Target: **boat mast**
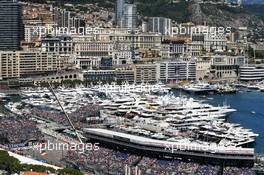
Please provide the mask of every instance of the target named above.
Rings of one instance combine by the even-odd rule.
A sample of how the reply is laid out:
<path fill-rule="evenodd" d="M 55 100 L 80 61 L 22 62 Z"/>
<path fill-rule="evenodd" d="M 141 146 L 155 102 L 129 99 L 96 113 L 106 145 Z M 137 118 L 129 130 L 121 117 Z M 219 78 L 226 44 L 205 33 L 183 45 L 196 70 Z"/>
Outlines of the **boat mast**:
<path fill-rule="evenodd" d="M 73 124 L 68 115 L 64 109 L 58 98 L 53 89 L 50 83 L 51 82 L 48 82 L 49 86 L 49 89 L 54 96 L 59 105 L 67 119 L 71 127 L 75 133 L 77 138 L 80 143 L 83 143 L 76 129 Z"/>

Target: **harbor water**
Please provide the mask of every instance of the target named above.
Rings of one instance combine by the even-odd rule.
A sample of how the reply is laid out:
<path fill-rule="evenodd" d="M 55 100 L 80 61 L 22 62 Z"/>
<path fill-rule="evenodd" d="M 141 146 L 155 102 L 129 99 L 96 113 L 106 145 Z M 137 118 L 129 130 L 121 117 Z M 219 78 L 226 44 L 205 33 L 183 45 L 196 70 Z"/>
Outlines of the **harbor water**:
<path fill-rule="evenodd" d="M 236 123 L 241 124 L 242 128 L 252 129 L 253 132 L 259 134 L 254 145 L 256 153 L 264 154 L 264 120 L 264 92 L 257 91 L 253 91 L 249 92 L 245 90 L 232 94 L 220 94 L 198 95 L 190 95 L 194 98 L 199 98 L 197 99 L 205 100 L 206 102 L 216 106 L 220 105 L 229 105 L 233 108 L 237 110 L 228 116 L 227 120 L 231 123 Z M 184 93 L 177 91 L 174 92 L 177 94 L 182 94 Z M 189 94 L 184 94 L 185 95 L 189 96 Z"/>
<path fill-rule="evenodd" d="M 225 103 L 229 105 L 233 108 L 237 110 L 237 111 L 228 116 L 228 120 L 232 123 L 237 123 L 241 124 L 244 128 L 252 129 L 254 133 L 256 133 L 260 135 L 256 138 L 255 147 L 257 153 L 264 153 L 264 98 L 264 92 L 255 91 L 249 92 L 244 91 L 240 91 L 235 94 L 231 94 L 219 95 L 221 94 L 213 95 L 209 95 L 209 98 L 213 98 L 212 99 L 208 101 L 210 103 L 214 105 L 221 105 Z"/>

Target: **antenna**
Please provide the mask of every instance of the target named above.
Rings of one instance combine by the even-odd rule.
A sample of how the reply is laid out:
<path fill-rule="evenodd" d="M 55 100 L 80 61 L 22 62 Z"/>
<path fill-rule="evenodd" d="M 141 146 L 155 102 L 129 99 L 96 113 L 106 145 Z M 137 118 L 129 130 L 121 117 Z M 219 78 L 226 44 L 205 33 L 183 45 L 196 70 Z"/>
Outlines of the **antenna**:
<path fill-rule="evenodd" d="M 70 125 L 75 133 L 77 138 L 80 143 L 83 143 L 76 129 L 73 124 L 68 115 L 64 109 L 58 98 L 53 89 L 50 83 L 51 82 L 48 82 L 49 88 L 51 92 L 54 96 L 62 110 L 68 121 Z"/>

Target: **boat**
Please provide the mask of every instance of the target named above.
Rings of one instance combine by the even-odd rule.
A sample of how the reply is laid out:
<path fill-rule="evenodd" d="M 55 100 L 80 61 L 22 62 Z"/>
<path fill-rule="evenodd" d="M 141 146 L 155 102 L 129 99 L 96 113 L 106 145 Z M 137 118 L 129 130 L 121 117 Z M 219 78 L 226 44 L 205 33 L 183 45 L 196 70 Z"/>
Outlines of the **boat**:
<path fill-rule="evenodd" d="M 253 90 L 259 90 L 259 86 L 255 85 L 248 85 L 247 88 Z"/>
<path fill-rule="evenodd" d="M 8 96 L 4 93 L 0 93 L 0 99 L 3 98 L 7 97 Z"/>
<path fill-rule="evenodd" d="M 261 92 L 264 92 L 264 85 L 259 88 Z"/>
<path fill-rule="evenodd" d="M 237 89 L 228 85 L 218 85 L 217 88 L 217 93 L 224 94 L 236 93 L 237 91 Z"/>
<path fill-rule="evenodd" d="M 144 85 L 141 90 L 139 85 L 131 85 L 131 88 L 127 85 L 106 85 L 101 87 L 79 87 L 75 89 L 61 88 L 56 90 L 57 95 L 66 111 L 70 113 L 87 104 L 87 102 L 94 104 L 98 104 L 101 108 L 99 117 L 105 120 L 105 126 L 112 126 L 107 129 L 113 132 L 118 132 L 116 136 L 125 134 L 126 135 L 139 136 L 147 140 L 151 139 L 151 145 L 161 141 L 174 143 L 178 141 L 194 145 L 198 143 L 205 145 L 215 145 L 224 148 L 229 151 L 233 149 L 239 152 L 240 147 L 253 142 L 258 135 L 251 131 L 240 126 L 240 125 L 228 123 L 226 119 L 228 115 L 236 110 L 231 108 L 229 105 L 217 106 L 210 105 L 203 101 L 192 98 L 180 96 L 179 97 L 172 93 L 168 93 L 161 95 L 157 94 L 157 90 L 150 90 L 151 88 L 158 89 L 157 87 L 166 88 L 160 85 Z M 32 88 L 30 91 L 24 91 L 23 94 L 29 93 L 26 99 L 22 99 L 23 103 L 34 106 L 43 106 L 60 110 L 58 105 L 54 99 L 46 89 L 36 89 L 36 93 Z M 189 88 L 194 89 L 198 89 L 197 92 L 202 91 L 214 90 L 218 87 L 207 84 L 199 85 L 190 85 Z M 14 105 L 10 104 L 11 110 Z M 108 87 L 112 88 L 106 92 Z M 126 88 L 126 92 L 121 90 Z M 129 141 L 134 140 L 129 137 Z M 120 138 L 116 137 L 117 142 Z M 20 112 L 25 111 L 22 108 Z M 147 144 L 146 142 L 141 144 Z"/>
<path fill-rule="evenodd" d="M 186 86 L 185 85 L 182 89 L 187 92 L 200 94 L 205 93 L 212 93 L 217 91 L 216 87 L 212 85 L 205 83 L 199 83 L 197 84 L 190 84 Z"/>

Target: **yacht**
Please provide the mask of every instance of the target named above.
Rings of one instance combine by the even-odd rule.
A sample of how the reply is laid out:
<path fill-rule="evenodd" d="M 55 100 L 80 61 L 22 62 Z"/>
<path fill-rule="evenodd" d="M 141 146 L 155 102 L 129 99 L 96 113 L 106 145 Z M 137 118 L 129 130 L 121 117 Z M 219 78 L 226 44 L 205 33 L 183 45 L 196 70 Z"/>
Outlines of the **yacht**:
<path fill-rule="evenodd" d="M 259 86 L 255 85 L 248 85 L 247 88 L 253 90 L 259 90 Z"/>
<path fill-rule="evenodd" d="M 7 97 L 8 96 L 4 93 L 0 93 L 0 99 L 3 98 Z"/>
<path fill-rule="evenodd" d="M 202 93 L 215 92 L 217 90 L 216 87 L 206 83 L 200 83 L 196 84 L 190 84 L 186 86 L 183 87 L 183 90 L 189 92 L 198 93 Z"/>
<path fill-rule="evenodd" d="M 101 92 L 108 94 L 117 93 L 166 93 L 171 89 L 166 86 L 167 85 L 161 84 L 162 83 L 151 85 L 153 84 L 143 84 L 145 83 L 139 84 L 128 84 L 126 83 L 121 85 L 117 85 L 113 83 L 114 84 L 109 84 L 96 86 L 92 88 L 93 90 Z"/>
<path fill-rule="evenodd" d="M 154 139 L 161 141 L 186 142 L 193 144 L 201 143 L 204 145 L 210 145 L 214 144 L 226 147 L 234 147 L 238 148 L 248 143 L 254 142 L 258 135 L 250 130 L 242 128 L 240 125 L 227 123 L 226 120 L 227 116 L 236 110 L 227 105 L 219 106 L 215 106 L 208 104 L 203 101 L 184 97 L 177 97 L 171 93 L 167 93 L 160 96 L 157 91 L 166 90 L 165 85 L 127 85 L 125 84 L 120 86 L 116 85 L 108 85 L 85 88 L 81 87 L 74 89 L 61 88 L 56 90 L 57 95 L 61 102 L 67 112 L 71 113 L 83 106 L 87 105 L 88 102 L 92 104 L 97 104 L 101 106 L 100 117 L 103 118 L 107 126 L 111 125 L 111 129 L 119 132 L 132 134 L 133 136 L 138 135 L 142 136 L 143 138 Z M 43 106 L 56 109 L 60 109 L 54 98 L 47 89 L 36 89 L 36 91 L 31 89 L 23 92 L 29 94 L 26 98 L 22 100 L 26 105 L 39 106 Z M 197 89 L 202 91 L 215 90 L 215 87 L 208 84 L 202 84 L 198 85 L 188 85 L 192 89 Z M 8 107 L 15 111 L 16 105 L 11 103 Z M 26 109 L 21 109 L 21 113 Z"/>

